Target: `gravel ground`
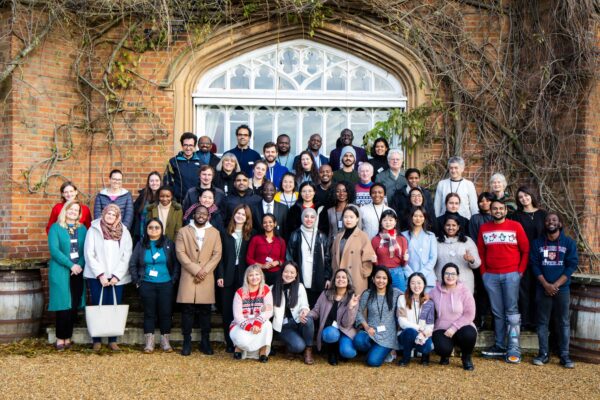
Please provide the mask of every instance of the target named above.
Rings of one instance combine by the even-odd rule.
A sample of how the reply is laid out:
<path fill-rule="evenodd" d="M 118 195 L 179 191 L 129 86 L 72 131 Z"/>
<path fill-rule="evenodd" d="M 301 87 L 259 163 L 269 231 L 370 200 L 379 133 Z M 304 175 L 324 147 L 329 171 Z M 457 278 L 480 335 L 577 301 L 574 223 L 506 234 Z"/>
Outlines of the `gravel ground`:
<path fill-rule="evenodd" d="M 195 349 L 191 357 L 182 357 L 176 353 L 144 355 L 136 348 L 125 348 L 121 354 L 111 354 L 104 350 L 98 356 L 82 346 L 60 354 L 55 353 L 49 345 L 38 343 L 0 346 L 1 399 L 100 398 L 201 398 L 238 399 L 263 397 L 280 399 L 363 398 L 380 399 L 417 397 L 421 399 L 542 399 L 555 397 L 562 399 L 600 399 L 600 365 L 577 363 L 575 370 L 567 370 L 559 366 L 556 357 L 545 368 L 531 365 L 531 357 L 527 357 L 521 365 L 509 365 L 503 362 L 475 358 L 475 371 L 470 373 L 462 370 L 459 359 L 453 358 L 449 367 L 437 365 L 437 356 L 432 356 L 432 363 L 428 368 L 412 363 L 407 369 L 390 364 L 376 369 L 368 368 L 357 360 L 331 367 L 324 358 L 317 356 L 315 366 L 305 366 L 299 358 L 292 360 L 280 353 L 264 365 L 252 360 L 235 361 L 219 347 L 214 356 L 205 356 Z"/>

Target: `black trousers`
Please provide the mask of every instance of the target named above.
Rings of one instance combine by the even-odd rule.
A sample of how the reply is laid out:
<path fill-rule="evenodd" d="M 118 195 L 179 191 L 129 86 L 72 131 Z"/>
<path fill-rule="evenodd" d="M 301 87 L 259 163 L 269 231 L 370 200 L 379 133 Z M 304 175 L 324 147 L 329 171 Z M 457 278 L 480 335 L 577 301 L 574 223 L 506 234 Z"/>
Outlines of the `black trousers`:
<path fill-rule="evenodd" d="M 474 349 L 477 337 L 477 330 L 472 326 L 468 325 L 463 327 L 456 331 L 452 338 L 449 338 L 444 335 L 445 330 L 437 330 L 433 332 L 432 339 L 436 353 L 442 357 L 449 357 L 451 354 L 455 346 L 459 347 L 463 356 L 470 356 Z"/>
<path fill-rule="evenodd" d="M 231 286 L 219 288 L 221 304 L 224 336 L 227 346 L 234 346 L 229 336 L 229 329 L 230 325 L 233 320 L 233 300 L 236 292 L 243 284 L 243 276 L 245 272 L 239 265 L 236 265 L 233 277 L 233 282 Z"/>
<path fill-rule="evenodd" d="M 527 268 L 524 272 L 520 282 L 519 293 L 519 311 L 521 315 L 521 326 L 531 329 L 537 325 L 537 304 L 535 303 L 536 291 L 536 279 L 533 275 L 532 269 L 529 264 Z"/>
<path fill-rule="evenodd" d="M 198 314 L 199 320 L 199 325 L 203 335 L 210 333 L 211 327 L 211 304 L 197 304 L 181 303 L 182 318 L 181 321 L 183 335 L 191 335 L 194 322 L 195 315 Z"/>
<path fill-rule="evenodd" d="M 83 274 L 81 273 L 78 275 L 71 275 L 69 283 L 71 296 L 71 308 L 66 310 L 56 311 L 56 337 L 62 340 L 71 338 L 73 334 L 73 330 L 77 317 L 78 307 L 81 302 L 84 284 Z"/>
<path fill-rule="evenodd" d="M 306 289 L 307 297 L 309 304 L 310 308 L 312 309 L 315 305 L 319 297 L 322 292 L 320 291 L 315 291 L 311 289 Z"/>
<path fill-rule="evenodd" d="M 159 327 L 161 334 L 170 334 L 172 323 L 172 307 L 173 283 L 170 281 L 163 283 L 142 282 L 138 290 L 142 301 L 144 312 L 144 319 L 143 326 L 145 334 L 150 333 L 154 333 L 155 329 L 155 322 L 158 316 Z"/>

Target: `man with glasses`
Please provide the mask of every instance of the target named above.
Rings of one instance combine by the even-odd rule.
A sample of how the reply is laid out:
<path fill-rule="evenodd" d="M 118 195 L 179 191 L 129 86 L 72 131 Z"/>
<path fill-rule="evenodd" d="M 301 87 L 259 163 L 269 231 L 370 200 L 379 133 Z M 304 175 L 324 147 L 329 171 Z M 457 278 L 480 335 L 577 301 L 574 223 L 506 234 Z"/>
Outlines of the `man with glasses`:
<path fill-rule="evenodd" d="M 404 175 L 404 171 L 402 170 L 403 158 L 403 151 L 399 149 L 390 149 L 387 156 L 389 169 L 379 172 L 376 177 L 375 182 L 382 183 L 386 188 L 387 205 L 390 205 L 395 192 L 401 188 L 407 185 L 407 181 Z"/>
<path fill-rule="evenodd" d="M 252 176 L 255 161 L 262 159 L 259 153 L 249 147 L 249 144 L 252 136 L 252 132 L 249 126 L 244 124 L 239 126 L 236 130 L 237 146 L 226 152 L 235 155 L 238 161 L 240 167 L 248 176 Z"/>
<path fill-rule="evenodd" d="M 480 270 L 485 288 L 488 293 L 494 318 L 495 344 L 482 352 L 483 356 L 489 358 L 504 357 L 507 363 L 520 363 L 521 357 L 519 338 L 520 334 L 520 317 L 518 306 L 520 279 L 527 267 L 530 247 L 526 234 L 520 223 L 506 219 L 507 207 L 501 200 L 493 199 L 491 206 L 491 213 L 493 220 L 482 225 L 478 237 L 478 249 L 481 260 Z"/>
<path fill-rule="evenodd" d="M 196 135 L 190 132 L 186 132 L 181 135 L 180 142 L 183 150 L 169 160 L 163 178 L 163 185 L 170 186 L 174 189 L 174 195 L 176 199 L 180 204 L 189 189 L 195 187 L 198 183 L 199 170 L 201 165 L 200 159 L 195 151 L 197 140 Z"/>
<path fill-rule="evenodd" d="M 220 158 L 211 152 L 213 144 L 211 138 L 207 136 L 201 136 L 198 141 L 198 150 L 197 155 L 200 159 L 201 165 L 210 165 L 215 170 L 219 162 Z"/>

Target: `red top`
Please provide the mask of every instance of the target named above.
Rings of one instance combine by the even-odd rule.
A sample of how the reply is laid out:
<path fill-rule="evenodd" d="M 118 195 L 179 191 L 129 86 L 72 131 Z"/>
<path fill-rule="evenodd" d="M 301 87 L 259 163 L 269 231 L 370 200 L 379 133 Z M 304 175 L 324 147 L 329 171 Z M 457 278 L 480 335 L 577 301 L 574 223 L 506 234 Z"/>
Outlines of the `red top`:
<path fill-rule="evenodd" d="M 390 253 L 387 241 L 385 241 L 381 246 L 381 236 L 379 234 L 372 238 L 372 246 L 377 256 L 377 265 L 389 268 L 394 268 L 406 265 L 406 261 L 404 261 L 404 257 L 408 249 L 408 243 L 405 237 L 401 235 L 396 235 L 396 240 L 400 248 L 400 251 L 396 250 L 394 252 L 394 256 L 390 258 Z"/>
<path fill-rule="evenodd" d="M 56 222 L 61 211 L 65 203 L 61 202 L 56 204 L 52 209 L 50 217 L 46 227 L 47 235 L 52 225 Z M 92 219 L 91 214 L 89 208 L 85 205 L 80 203 L 81 209 L 81 214 L 80 223 L 84 224 L 89 230 Z"/>
<path fill-rule="evenodd" d="M 286 247 L 285 241 L 280 237 L 274 235 L 272 243 L 268 243 L 264 234 L 262 235 L 256 235 L 252 237 L 249 243 L 246 258 L 247 263 L 249 266 L 255 264 L 266 264 L 267 262 L 266 258 L 269 257 L 274 261 L 279 261 L 280 265 L 266 270 L 269 272 L 275 272 L 279 271 L 285 259 Z"/>
<path fill-rule="evenodd" d="M 478 239 L 478 249 L 481 260 L 481 265 L 480 270 L 481 274 L 488 272 L 498 274 L 504 274 L 514 272 L 518 272 L 521 274 L 525 271 L 527 266 L 529 253 L 529 241 L 520 223 L 507 219 L 502 223 L 498 224 L 493 221 L 483 224 L 480 229 Z"/>

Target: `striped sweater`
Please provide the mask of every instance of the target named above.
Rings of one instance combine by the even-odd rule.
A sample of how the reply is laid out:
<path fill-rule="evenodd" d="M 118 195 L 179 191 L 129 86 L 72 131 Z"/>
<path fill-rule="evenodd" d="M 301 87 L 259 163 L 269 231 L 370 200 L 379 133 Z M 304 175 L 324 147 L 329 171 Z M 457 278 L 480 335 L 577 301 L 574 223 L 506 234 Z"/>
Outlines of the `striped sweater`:
<path fill-rule="evenodd" d="M 230 326 L 230 330 L 237 326 L 247 331 L 251 330 L 254 325 L 260 327 L 273 316 L 273 299 L 271 290 L 266 284 L 261 293 L 257 291 L 246 293 L 243 292 L 243 288 L 238 289 L 234 297 L 233 308 L 234 319 Z"/>

